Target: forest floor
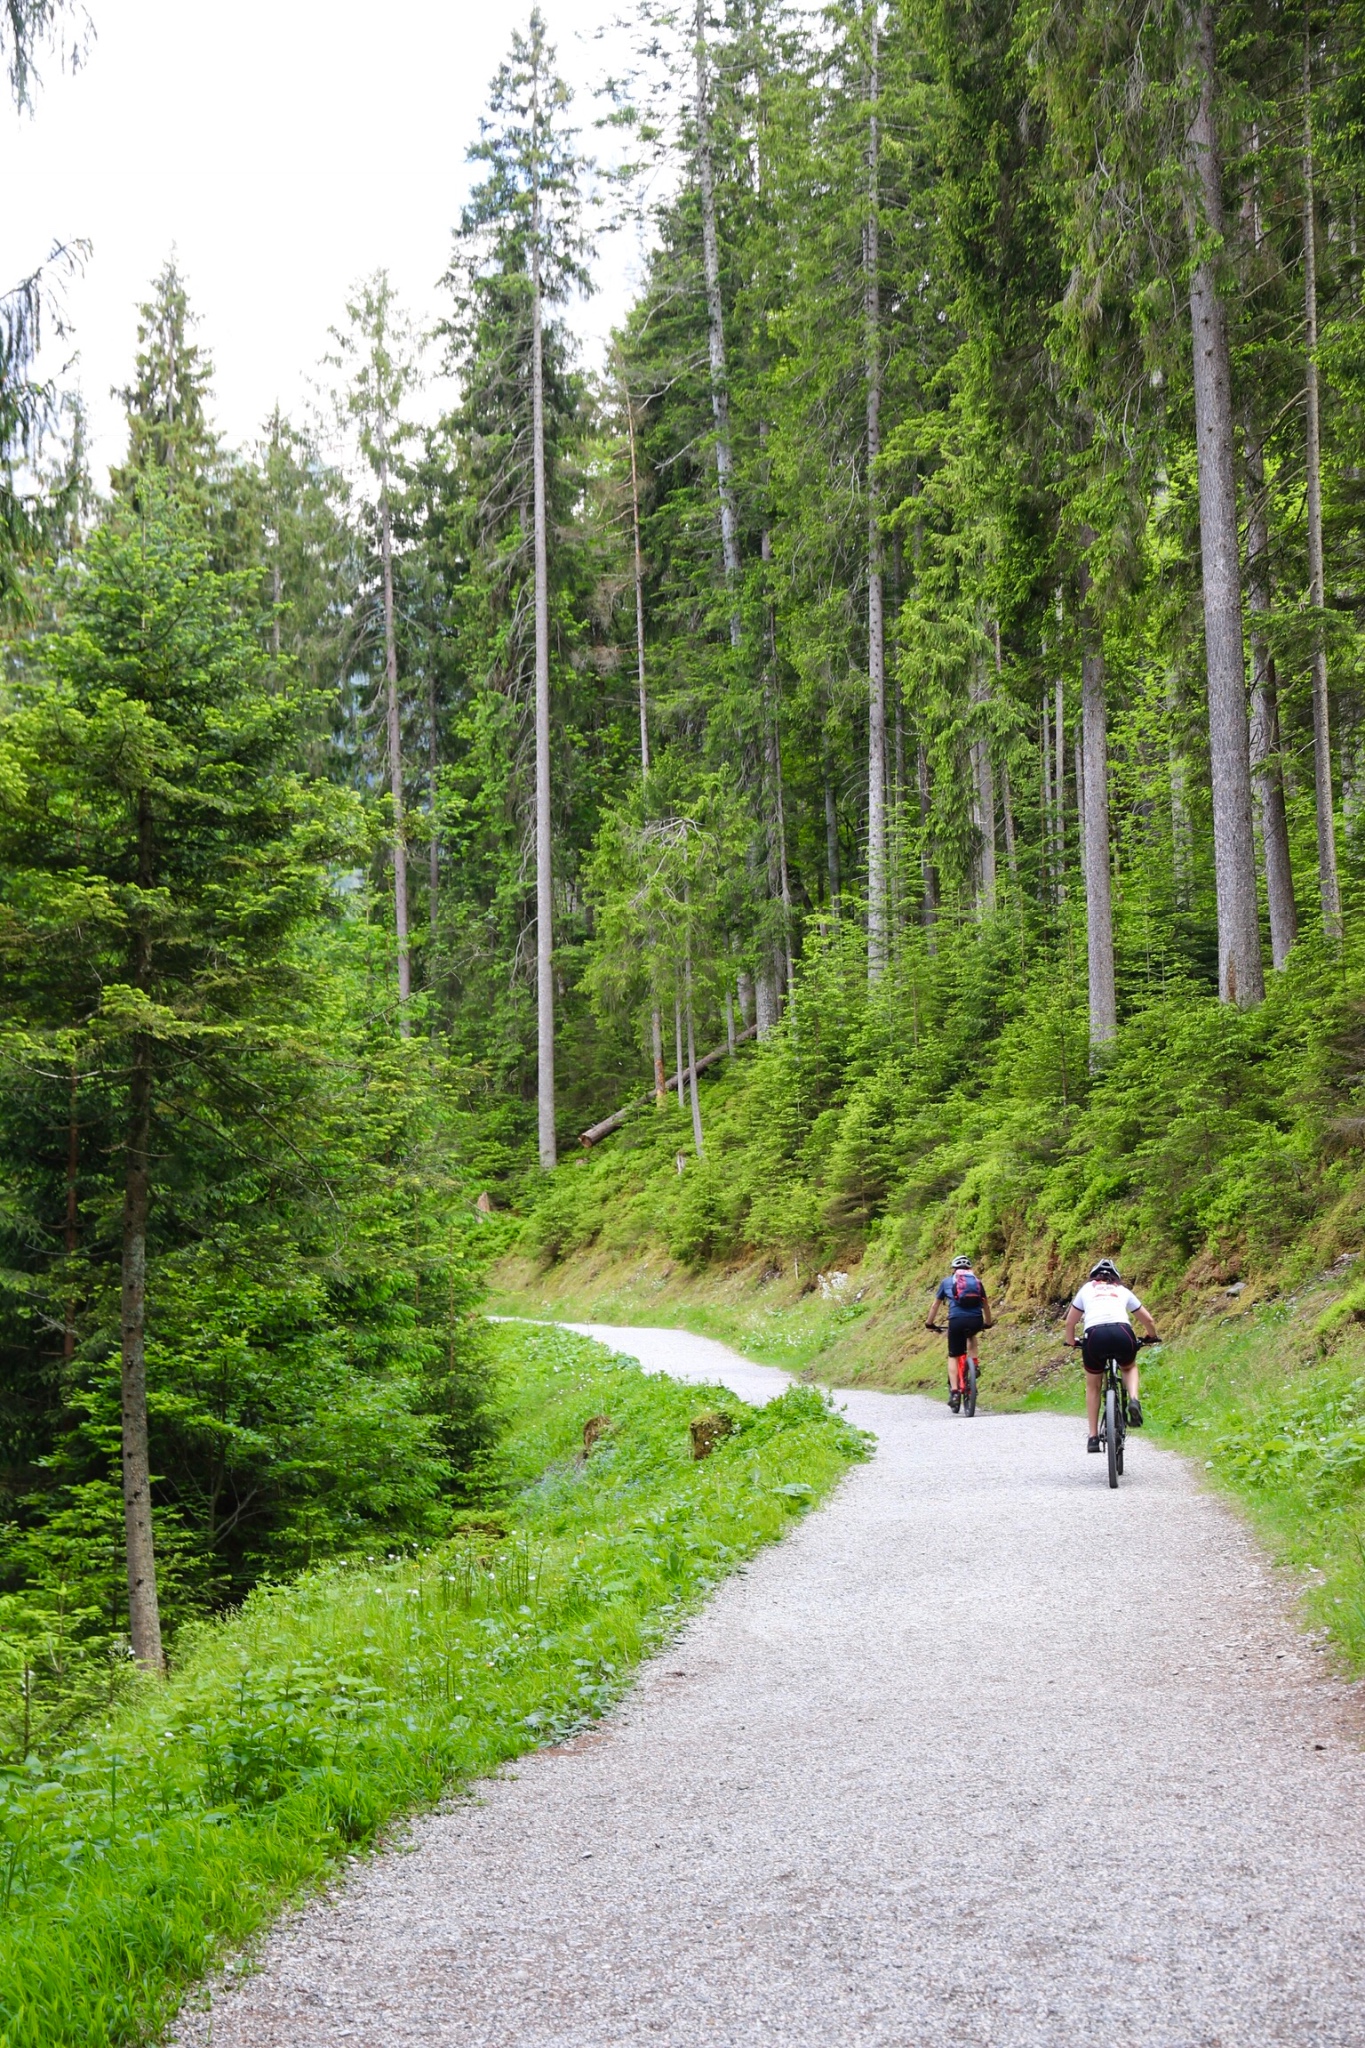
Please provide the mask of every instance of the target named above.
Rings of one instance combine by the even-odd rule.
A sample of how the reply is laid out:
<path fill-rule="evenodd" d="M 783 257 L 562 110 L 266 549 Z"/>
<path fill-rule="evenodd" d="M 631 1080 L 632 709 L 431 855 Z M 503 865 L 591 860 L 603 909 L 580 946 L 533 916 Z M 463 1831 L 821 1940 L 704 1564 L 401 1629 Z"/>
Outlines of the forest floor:
<path fill-rule="evenodd" d="M 845 1397 L 850 1418 L 878 1435 L 876 1457 L 850 1471 L 826 1506 L 729 1580 L 598 1729 L 537 1753 L 413 1830 L 407 1853 L 381 1857 L 269 1940 L 256 1973 L 213 2004 L 212 2048 L 445 2048 L 656 2048 L 785 2043 L 785 2048 L 1035 2048 L 1300 2047 L 1357 2040 L 1365 1969 L 1365 1717 L 1323 1643 L 1294 1626 L 1298 1578 L 1279 1570 L 1190 1462 L 1136 1437 L 1122 1488 L 1111 1493 L 1074 1417 L 1039 1412 L 951 1417 L 943 1404 L 859 1389 Z M 647 1365 L 753 1392 L 754 1368 L 674 1329 L 596 1332 Z"/>

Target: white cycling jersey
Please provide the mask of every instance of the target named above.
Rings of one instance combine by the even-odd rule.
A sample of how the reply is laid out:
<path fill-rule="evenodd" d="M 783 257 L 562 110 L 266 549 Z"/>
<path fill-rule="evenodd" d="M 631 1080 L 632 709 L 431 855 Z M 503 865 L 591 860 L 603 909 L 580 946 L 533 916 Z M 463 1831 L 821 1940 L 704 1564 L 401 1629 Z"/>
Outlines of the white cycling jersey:
<path fill-rule="evenodd" d="M 1099 1326 L 1120 1323 L 1132 1324 L 1132 1316 L 1143 1307 L 1137 1296 L 1122 1283 L 1090 1279 L 1077 1292 L 1072 1305 L 1082 1314 L 1085 1334 Z"/>

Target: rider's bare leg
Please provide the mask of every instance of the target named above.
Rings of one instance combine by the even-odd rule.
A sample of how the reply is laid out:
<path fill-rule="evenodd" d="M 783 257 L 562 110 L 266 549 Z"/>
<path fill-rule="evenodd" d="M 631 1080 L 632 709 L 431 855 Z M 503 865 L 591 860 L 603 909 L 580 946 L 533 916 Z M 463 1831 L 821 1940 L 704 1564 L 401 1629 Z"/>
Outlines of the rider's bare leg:
<path fill-rule="evenodd" d="M 1100 1405 L 1103 1382 L 1103 1373 L 1092 1371 L 1087 1368 L 1085 1373 L 1086 1385 L 1086 1403 L 1088 1426 L 1088 1433 L 1092 1438 L 1098 1434 Z"/>
<path fill-rule="evenodd" d="M 1122 1380 L 1127 1395 L 1130 1400 L 1137 1398 L 1139 1393 L 1139 1374 L 1138 1367 L 1135 1363 L 1130 1366 L 1122 1369 Z"/>

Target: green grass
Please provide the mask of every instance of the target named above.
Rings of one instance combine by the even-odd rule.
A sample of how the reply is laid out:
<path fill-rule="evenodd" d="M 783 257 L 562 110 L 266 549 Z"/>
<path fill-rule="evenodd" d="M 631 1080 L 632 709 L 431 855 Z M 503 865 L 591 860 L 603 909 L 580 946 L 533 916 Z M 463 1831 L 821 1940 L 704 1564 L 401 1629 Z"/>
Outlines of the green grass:
<path fill-rule="evenodd" d="M 397 1819 L 600 1714 L 621 1693 L 638 1659 L 661 1644 L 716 1581 L 824 1495 L 864 1447 L 862 1438 L 804 1387 L 757 1411 L 719 1389 L 683 1388 L 564 1332 L 503 1326 L 494 1332 L 508 1426 L 489 1473 L 489 1504 L 449 1543 L 421 1557 L 353 1560 L 256 1593 L 236 1617 L 200 1630 L 166 1684 L 145 1684 L 77 1747 L 0 1777 L 0 2042 L 9 2048 L 96 2048 L 154 2038 L 204 1971 Z M 692 1461 L 688 1422 L 715 1407 L 733 1417 L 736 1431 L 704 1462 Z M 583 1425 L 597 1415 L 608 1425 L 585 1457 Z"/>
<path fill-rule="evenodd" d="M 1315 1288 L 1303 1297 L 1273 1304 L 1166 1345 L 1143 1372 L 1143 1407 L 1157 1440 L 1192 1457 L 1211 1484 L 1243 1507 L 1274 1559 L 1303 1575 L 1305 1617 L 1329 1633 L 1350 1670 L 1365 1671 L 1365 1349 L 1357 1330 L 1338 1315 L 1339 1303 Z"/>

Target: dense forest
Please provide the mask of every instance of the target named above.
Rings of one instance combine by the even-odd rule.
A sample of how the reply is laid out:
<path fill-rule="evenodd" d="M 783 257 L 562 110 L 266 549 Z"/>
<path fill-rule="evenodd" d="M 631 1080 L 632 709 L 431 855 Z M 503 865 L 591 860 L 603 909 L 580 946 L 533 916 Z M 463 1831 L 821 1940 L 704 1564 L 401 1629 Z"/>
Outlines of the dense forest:
<path fill-rule="evenodd" d="M 485 1261 L 514 1227 L 546 1258 L 602 1235 L 703 1261 L 747 1251 L 874 1252 L 914 1270 L 953 1241 L 1046 1293 L 1082 1246 L 1118 1251 L 1169 1285 L 1201 1259 L 1225 1277 L 1352 1247 L 1362 1214 L 1365 801 L 1364 17 L 1357 5 L 845 0 L 821 9 L 700 1 L 638 19 L 634 70 L 575 107 L 536 12 L 492 85 L 431 333 L 417 331 L 381 272 L 339 308 L 316 417 L 266 420 L 254 448 L 228 448 L 214 426 L 211 350 L 173 260 L 148 288 L 124 396 L 128 444 L 106 487 L 90 475 L 80 406 L 34 368 L 62 251 L 0 304 L 0 1061 L 0 1634 L 26 1718 L 54 1672 L 96 1697 L 120 1655 L 159 1667 L 165 1628 L 325 1553 L 418 1541 L 448 1525 L 494 1429 L 474 1307 Z M 645 232 L 641 287 L 600 362 L 576 348 L 572 322 L 606 232 Z M 61 10 L 18 0 L 3 30 L 15 99 Z M 433 424 L 427 381 L 456 394 Z"/>

